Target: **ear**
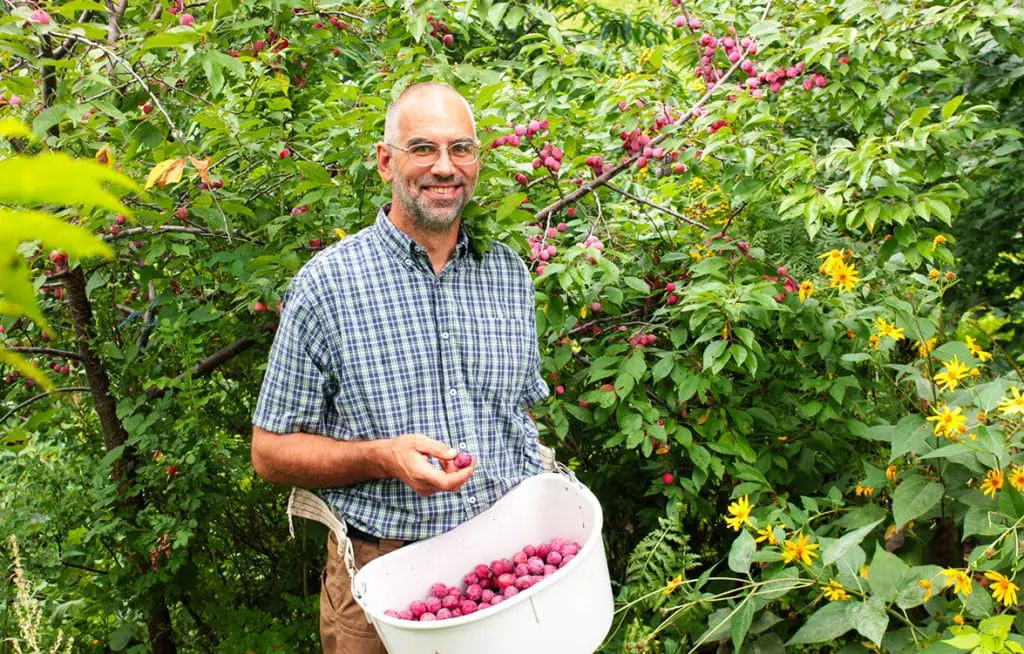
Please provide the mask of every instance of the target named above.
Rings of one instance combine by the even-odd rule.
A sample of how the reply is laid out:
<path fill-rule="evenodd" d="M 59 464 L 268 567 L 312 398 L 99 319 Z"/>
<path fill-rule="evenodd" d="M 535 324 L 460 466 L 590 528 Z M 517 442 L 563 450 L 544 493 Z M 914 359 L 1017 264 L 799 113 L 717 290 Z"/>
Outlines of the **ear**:
<path fill-rule="evenodd" d="M 389 147 L 383 142 L 376 143 L 377 167 L 378 172 L 385 182 L 391 182 L 393 178 L 392 165 L 392 153 Z"/>

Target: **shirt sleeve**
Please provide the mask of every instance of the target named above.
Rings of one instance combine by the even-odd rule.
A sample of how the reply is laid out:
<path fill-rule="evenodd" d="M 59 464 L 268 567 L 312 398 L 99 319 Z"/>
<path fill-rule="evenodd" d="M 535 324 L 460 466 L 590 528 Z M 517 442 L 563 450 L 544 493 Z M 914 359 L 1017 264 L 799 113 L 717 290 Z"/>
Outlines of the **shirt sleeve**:
<path fill-rule="evenodd" d="M 284 304 L 252 422 L 256 426 L 273 433 L 283 434 L 297 432 L 321 434 L 325 432 L 325 412 L 330 393 L 330 369 L 326 361 L 327 344 L 322 323 L 314 309 L 317 303 L 305 284 L 297 278 L 292 280 L 285 294 Z"/>
<path fill-rule="evenodd" d="M 512 254 L 519 263 L 520 272 L 525 284 L 525 297 L 524 301 L 526 318 L 530 325 L 530 341 L 533 345 L 530 349 L 528 364 L 528 376 L 520 400 L 520 406 L 532 407 L 550 396 L 550 389 L 542 374 L 539 347 L 539 341 L 536 328 L 536 304 L 533 281 L 528 268 L 519 256 L 513 252 Z"/>

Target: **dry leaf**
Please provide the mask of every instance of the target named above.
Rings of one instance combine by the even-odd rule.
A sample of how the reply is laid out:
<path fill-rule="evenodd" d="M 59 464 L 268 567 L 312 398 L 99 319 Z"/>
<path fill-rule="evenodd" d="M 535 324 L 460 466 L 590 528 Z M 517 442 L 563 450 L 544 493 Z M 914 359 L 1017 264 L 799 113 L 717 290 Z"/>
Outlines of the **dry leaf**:
<path fill-rule="evenodd" d="M 168 159 L 157 164 L 150 172 L 146 183 L 145 188 L 148 189 L 157 184 L 162 187 L 179 182 L 186 162 L 184 159 Z"/>
<path fill-rule="evenodd" d="M 198 160 L 190 155 L 189 160 L 199 173 L 202 180 L 209 185 L 213 183 L 208 174 L 208 170 L 213 160 L 209 157 L 202 160 Z"/>
<path fill-rule="evenodd" d="M 104 145 L 95 155 L 95 161 L 100 164 L 109 167 L 113 165 L 114 161 L 108 145 Z"/>

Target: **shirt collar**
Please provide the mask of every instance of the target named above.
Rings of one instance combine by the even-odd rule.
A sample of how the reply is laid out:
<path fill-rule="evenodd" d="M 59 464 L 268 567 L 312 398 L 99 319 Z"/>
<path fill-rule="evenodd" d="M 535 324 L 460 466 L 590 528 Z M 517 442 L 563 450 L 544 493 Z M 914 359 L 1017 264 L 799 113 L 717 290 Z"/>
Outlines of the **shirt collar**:
<path fill-rule="evenodd" d="M 386 204 L 379 210 L 375 225 L 375 231 L 388 249 L 402 261 L 408 258 L 427 257 L 427 250 L 413 240 L 404 232 L 392 223 L 388 215 L 392 204 Z M 469 254 L 471 249 L 469 239 L 465 229 L 460 220 L 459 234 L 453 259 L 462 260 Z"/>

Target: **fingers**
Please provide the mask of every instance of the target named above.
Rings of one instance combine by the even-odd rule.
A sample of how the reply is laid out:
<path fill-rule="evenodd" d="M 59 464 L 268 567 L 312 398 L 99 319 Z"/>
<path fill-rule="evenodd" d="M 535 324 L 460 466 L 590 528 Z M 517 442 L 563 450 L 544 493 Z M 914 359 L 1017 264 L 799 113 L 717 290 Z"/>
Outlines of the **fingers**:
<path fill-rule="evenodd" d="M 414 443 L 415 449 L 419 452 L 439 459 L 445 461 L 453 459 L 458 454 L 456 450 L 441 442 L 423 435 L 417 434 Z"/>

